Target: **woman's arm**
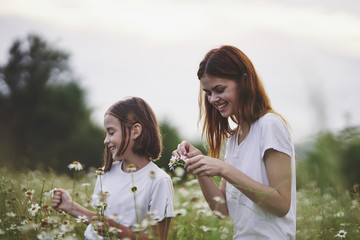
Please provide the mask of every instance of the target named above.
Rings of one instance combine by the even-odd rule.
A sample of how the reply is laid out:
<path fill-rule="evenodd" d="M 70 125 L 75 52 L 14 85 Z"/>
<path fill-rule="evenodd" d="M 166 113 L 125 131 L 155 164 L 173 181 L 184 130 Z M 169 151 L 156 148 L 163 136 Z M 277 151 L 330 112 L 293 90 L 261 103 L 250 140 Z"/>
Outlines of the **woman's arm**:
<path fill-rule="evenodd" d="M 91 222 L 91 218 L 96 215 L 96 212 L 91 211 L 82 206 L 75 202 L 73 202 L 70 195 L 66 190 L 62 189 L 56 189 L 55 188 L 54 193 L 52 200 L 52 207 L 57 210 L 61 210 L 76 218 L 80 216 L 86 216 L 88 220 L 83 223 L 88 224 Z"/>
<path fill-rule="evenodd" d="M 226 202 L 225 185 L 226 182 L 223 178 L 220 183 L 220 187 L 218 187 L 212 179 L 208 176 L 198 176 L 197 178 L 203 194 L 212 211 L 217 211 L 221 214 L 215 214 L 220 218 L 224 218 L 229 215 L 227 206 Z"/>
<path fill-rule="evenodd" d="M 220 188 L 216 185 L 214 181 L 208 176 L 198 176 L 198 181 L 204 196 L 210 207 L 214 211 L 220 212 L 219 218 L 223 218 L 228 215 L 228 211 L 226 203 L 225 185 L 226 181 L 222 179 L 220 184 Z M 201 151 L 188 142 L 183 140 L 178 146 L 177 150 L 173 151 L 172 155 L 176 155 L 178 156 L 183 155 L 190 159 L 199 156 L 204 156 Z M 188 165 L 187 163 L 185 169 Z"/>
<path fill-rule="evenodd" d="M 255 203 L 278 217 L 282 217 L 286 215 L 289 210 L 291 202 L 291 160 L 289 156 L 285 154 L 269 148 L 265 153 L 264 160 L 266 167 L 270 187 L 255 181 L 233 166 L 225 162 L 212 158 L 203 155 L 199 155 L 189 159 L 186 165 L 188 171 L 192 172 L 199 177 L 206 176 L 220 176 L 237 188 Z"/>

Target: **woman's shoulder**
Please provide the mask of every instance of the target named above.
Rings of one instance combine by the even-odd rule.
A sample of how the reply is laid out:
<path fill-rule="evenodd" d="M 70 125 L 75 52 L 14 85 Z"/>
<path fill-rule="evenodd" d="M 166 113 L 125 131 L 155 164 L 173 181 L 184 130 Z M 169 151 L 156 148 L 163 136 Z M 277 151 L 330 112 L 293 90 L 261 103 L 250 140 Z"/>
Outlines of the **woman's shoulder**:
<path fill-rule="evenodd" d="M 276 113 L 270 112 L 268 113 L 267 113 L 260 117 L 258 121 L 265 122 L 284 122 L 283 118 L 278 114 Z"/>
<path fill-rule="evenodd" d="M 281 135 L 287 137 L 285 138 L 291 140 L 292 138 L 292 134 L 290 126 L 288 124 L 282 116 L 276 113 L 268 113 L 264 115 L 258 120 L 259 124 L 259 128 L 262 134 L 268 134 L 272 135 L 275 134 L 279 137 Z"/>
<path fill-rule="evenodd" d="M 257 123 L 260 127 L 264 127 L 277 126 L 281 128 L 287 128 L 287 124 L 281 115 L 278 115 L 280 114 L 270 112 L 265 114 L 258 119 Z"/>

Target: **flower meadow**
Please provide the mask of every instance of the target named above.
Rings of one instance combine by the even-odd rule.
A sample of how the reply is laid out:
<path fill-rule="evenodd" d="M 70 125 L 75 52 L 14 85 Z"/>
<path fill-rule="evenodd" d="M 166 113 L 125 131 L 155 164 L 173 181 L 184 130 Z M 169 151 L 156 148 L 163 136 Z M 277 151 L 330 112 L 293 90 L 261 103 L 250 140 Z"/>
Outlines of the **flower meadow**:
<path fill-rule="evenodd" d="M 72 176 L 57 174 L 53 172 L 28 171 L 24 172 L 11 172 L 4 168 L 0 169 L 0 239 L 84 239 L 83 234 L 86 226 L 83 222 L 87 220 L 85 216 L 74 218 L 51 208 L 51 200 L 53 189 L 60 186 L 70 192 L 74 200 L 86 207 L 91 208 L 92 193 L 97 176 L 101 175 L 101 169 L 91 169 L 86 172 L 76 163 L 72 163 L 71 168 Z M 354 185 L 352 191 L 344 191 L 337 195 L 319 190 L 315 183 L 309 183 L 306 189 L 299 189 L 297 195 L 297 239 L 360 239 L 360 206 L 359 185 Z M 175 193 L 174 205 L 177 216 L 172 220 L 168 239 L 232 239 L 233 231 L 231 222 L 229 218 L 221 219 L 211 211 L 203 197 L 200 189 L 194 176 L 190 174 L 184 175 L 183 167 L 175 167 L 174 171 L 169 172 L 173 180 Z"/>

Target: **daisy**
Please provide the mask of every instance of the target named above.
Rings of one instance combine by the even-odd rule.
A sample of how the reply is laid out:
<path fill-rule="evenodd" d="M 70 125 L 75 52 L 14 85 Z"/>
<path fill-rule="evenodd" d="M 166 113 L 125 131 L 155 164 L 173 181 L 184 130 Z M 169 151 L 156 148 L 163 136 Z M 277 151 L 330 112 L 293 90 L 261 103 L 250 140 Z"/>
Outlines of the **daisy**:
<path fill-rule="evenodd" d="M 170 170 L 175 170 L 173 169 L 177 166 L 182 166 L 182 168 L 185 164 L 187 160 L 187 157 L 183 155 L 182 155 L 179 157 L 178 157 L 174 155 L 171 156 L 171 157 L 168 165 Z"/>
<path fill-rule="evenodd" d="M 109 217 L 116 221 L 119 222 L 123 217 L 116 213 L 115 213 Z"/>
<path fill-rule="evenodd" d="M 182 177 L 185 173 L 185 172 L 184 168 L 176 167 L 178 168 L 175 168 L 174 172 L 177 177 Z"/>
<path fill-rule="evenodd" d="M 175 215 L 178 216 L 185 216 L 187 212 L 185 209 L 178 209 L 180 210 L 175 210 Z"/>
<path fill-rule="evenodd" d="M 109 227 L 109 232 L 114 234 L 115 236 L 119 235 L 117 234 L 122 232 L 122 230 L 114 227 Z"/>
<path fill-rule="evenodd" d="M 34 190 L 26 190 L 25 193 L 25 197 L 31 199 L 32 199 L 32 198 L 34 194 Z"/>
<path fill-rule="evenodd" d="M 153 181 L 155 178 L 155 172 L 154 171 L 150 171 L 150 177 Z"/>
<path fill-rule="evenodd" d="M 214 198 L 213 196 L 214 201 L 221 204 L 224 203 L 224 199 L 223 198 L 219 196 L 215 196 Z"/>
<path fill-rule="evenodd" d="M 203 230 L 201 231 L 207 232 L 213 230 L 212 228 L 209 228 L 203 225 L 204 226 L 199 227 Z"/>
<path fill-rule="evenodd" d="M 81 171 L 83 169 L 82 165 L 78 162 L 77 161 L 73 161 L 73 163 L 69 164 L 68 167 L 71 171 L 73 169 L 76 171 Z"/>
<path fill-rule="evenodd" d="M 78 216 L 76 219 L 76 221 L 77 223 L 84 222 L 84 223 L 88 221 L 88 219 L 86 215 L 82 215 L 84 216 Z"/>
<path fill-rule="evenodd" d="M 136 171 L 136 168 L 134 164 L 129 164 L 127 168 L 127 171 L 131 173 Z"/>
<path fill-rule="evenodd" d="M 38 203 L 34 204 L 31 204 L 31 208 L 27 210 L 29 211 L 29 213 L 33 216 L 37 215 L 37 214 L 40 209 L 40 207 Z"/>
<path fill-rule="evenodd" d="M 102 168 L 98 168 L 95 172 L 95 175 L 98 176 L 104 175 L 104 170 Z"/>
<path fill-rule="evenodd" d="M 338 232 L 339 233 L 334 236 L 340 238 L 345 238 L 345 237 L 347 233 L 345 230 L 341 230 Z"/>
<path fill-rule="evenodd" d="M 68 232 L 72 231 L 74 227 L 73 228 L 73 224 L 72 226 L 69 221 L 64 221 L 62 225 L 61 223 L 60 230 L 63 232 Z"/>
<path fill-rule="evenodd" d="M 16 217 L 16 214 L 12 212 L 9 212 L 5 214 L 9 217 Z"/>
<path fill-rule="evenodd" d="M 215 216 L 216 216 L 221 219 L 225 219 L 227 217 L 218 211 L 216 210 L 213 211 L 213 212 Z"/>
<path fill-rule="evenodd" d="M 333 215 L 336 217 L 344 217 L 344 212 L 340 211 L 337 213 Z"/>

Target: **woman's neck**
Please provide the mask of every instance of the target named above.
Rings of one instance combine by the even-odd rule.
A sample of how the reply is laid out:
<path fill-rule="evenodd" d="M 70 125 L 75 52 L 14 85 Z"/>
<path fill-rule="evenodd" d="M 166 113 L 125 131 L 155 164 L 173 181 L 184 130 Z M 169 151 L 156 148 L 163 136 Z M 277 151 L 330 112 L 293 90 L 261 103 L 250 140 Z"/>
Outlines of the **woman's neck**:
<path fill-rule="evenodd" d="M 248 135 L 250 130 L 250 126 L 248 124 L 244 123 L 244 124 L 239 125 L 238 134 L 237 132 L 238 136 L 238 142 L 239 144 L 244 141 L 244 140 L 247 136 Z"/>

